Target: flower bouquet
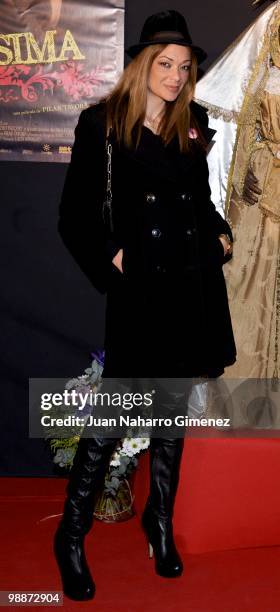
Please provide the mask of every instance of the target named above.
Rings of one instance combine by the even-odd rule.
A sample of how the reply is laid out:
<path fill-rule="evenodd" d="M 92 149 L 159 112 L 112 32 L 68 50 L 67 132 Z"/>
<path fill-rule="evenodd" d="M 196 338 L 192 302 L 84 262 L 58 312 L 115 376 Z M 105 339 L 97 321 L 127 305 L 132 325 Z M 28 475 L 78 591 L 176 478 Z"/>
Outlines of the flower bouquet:
<path fill-rule="evenodd" d="M 108 522 L 113 522 L 126 520 L 134 514 L 132 506 L 134 499 L 130 488 L 129 477 L 138 465 L 138 461 L 136 455 L 148 448 L 150 442 L 148 438 L 124 438 L 120 443 L 112 456 L 106 476 L 104 489 L 97 501 L 95 507 L 94 516 L 99 519 Z"/>
<path fill-rule="evenodd" d="M 127 437 L 120 441 L 111 458 L 108 470 L 105 479 L 104 487 L 97 499 L 95 505 L 94 516 L 98 519 L 107 522 L 114 522 L 126 520 L 134 515 L 133 508 L 133 496 L 131 490 L 129 479 L 131 475 L 138 465 L 138 460 L 136 456 L 149 447 L 150 439 L 146 437 L 139 438 Z M 68 390 L 75 390 L 85 393 L 90 390 L 97 393 L 102 381 L 102 375 L 104 360 L 104 352 L 98 351 L 92 354 L 93 360 L 90 367 L 86 369 L 83 375 L 68 381 L 65 388 Z M 82 431 L 78 431 L 73 431 L 71 436 L 60 438 L 50 438 L 50 445 L 54 455 L 54 463 L 61 468 L 66 468 L 71 469 Z M 87 413 L 90 414 L 92 407 L 88 407 Z"/>

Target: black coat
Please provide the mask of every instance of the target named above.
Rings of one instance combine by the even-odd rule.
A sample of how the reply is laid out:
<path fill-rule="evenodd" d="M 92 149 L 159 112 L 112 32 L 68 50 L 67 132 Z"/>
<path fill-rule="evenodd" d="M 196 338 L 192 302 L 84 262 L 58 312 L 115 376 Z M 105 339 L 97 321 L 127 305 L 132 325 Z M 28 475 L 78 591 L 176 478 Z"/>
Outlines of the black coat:
<path fill-rule="evenodd" d="M 61 202 L 59 230 L 64 242 L 84 272 L 99 291 L 107 293 L 104 376 L 147 376 L 178 377 L 220 375 L 226 366 L 235 362 L 235 349 L 222 266 L 226 260 L 218 235 L 222 233 L 231 234 L 230 228 L 211 203 L 206 157 L 202 147 L 194 141 L 187 155 L 180 153 L 177 137 L 166 148 L 160 138 L 144 127 L 138 149 L 129 150 L 113 141 L 112 179 L 114 236 L 109 236 L 103 223 L 102 210 L 106 186 L 105 121 L 105 106 L 101 104 L 82 112 L 75 134 L 75 142 Z M 123 275 L 111 262 L 119 248 L 123 248 Z M 206 120 L 201 108 L 192 106 L 197 118 Z"/>

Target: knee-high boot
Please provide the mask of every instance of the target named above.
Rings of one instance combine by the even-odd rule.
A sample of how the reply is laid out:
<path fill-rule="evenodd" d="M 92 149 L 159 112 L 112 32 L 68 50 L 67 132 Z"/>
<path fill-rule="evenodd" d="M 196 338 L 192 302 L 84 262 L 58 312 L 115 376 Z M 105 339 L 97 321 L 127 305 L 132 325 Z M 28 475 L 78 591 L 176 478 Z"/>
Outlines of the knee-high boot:
<path fill-rule="evenodd" d="M 184 439 L 159 439 L 155 438 L 151 439 L 150 452 L 150 493 L 142 519 L 142 524 L 148 538 L 150 553 L 150 557 L 154 551 L 156 572 L 160 575 L 166 577 L 176 577 L 181 575 L 183 570 L 183 565 L 174 542 L 172 521 L 174 504 L 178 485 L 180 465 L 184 443 Z"/>
<path fill-rule="evenodd" d="M 55 554 L 60 571 L 65 595 L 74 600 L 84 600 L 93 599 L 95 588 L 87 563 L 84 550 L 84 538 L 92 526 L 94 507 L 96 496 L 102 487 L 111 456 L 116 445 L 117 439 L 99 438 L 81 438 L 75 457 L 73 466 L 71 470 L 63 516 L 55 535 L 54 546 Z"/>

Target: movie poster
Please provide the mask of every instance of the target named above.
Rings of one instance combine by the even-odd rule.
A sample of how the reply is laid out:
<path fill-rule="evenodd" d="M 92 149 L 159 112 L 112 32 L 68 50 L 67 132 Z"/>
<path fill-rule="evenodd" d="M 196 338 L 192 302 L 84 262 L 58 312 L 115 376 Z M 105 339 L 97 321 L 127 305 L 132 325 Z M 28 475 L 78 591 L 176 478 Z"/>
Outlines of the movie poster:
<path fill-rule="evenodd" d="M 114 85 L 123 67 L 124 9 L 124 0 L 0 0 L 0 160 L 11 160 L 47 162 L 69 162 L 74 135 L 74 129 L 80 112 L 106 95 Z"/>

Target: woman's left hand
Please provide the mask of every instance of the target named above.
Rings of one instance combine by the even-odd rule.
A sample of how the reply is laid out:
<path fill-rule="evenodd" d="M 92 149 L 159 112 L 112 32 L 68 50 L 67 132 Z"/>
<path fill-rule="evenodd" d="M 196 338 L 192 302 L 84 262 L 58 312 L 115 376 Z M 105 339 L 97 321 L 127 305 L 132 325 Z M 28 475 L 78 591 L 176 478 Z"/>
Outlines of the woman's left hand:
<path fill-rule="evenodd" d="M 123 254 L 123 249 L 120 249 L 115 256 L 112 261 L 113 265 L 118 268 L 118 269 L 122 274 L 123 272 L 122 264 Z"/>
<path fill-rule="evenodd" d="M 224 256 L 228 255 L 232 253 L 232 245 L 226 237 L 226 236 L 221 235 L 218 237 L 222 244 L 224 249 Z"/>

